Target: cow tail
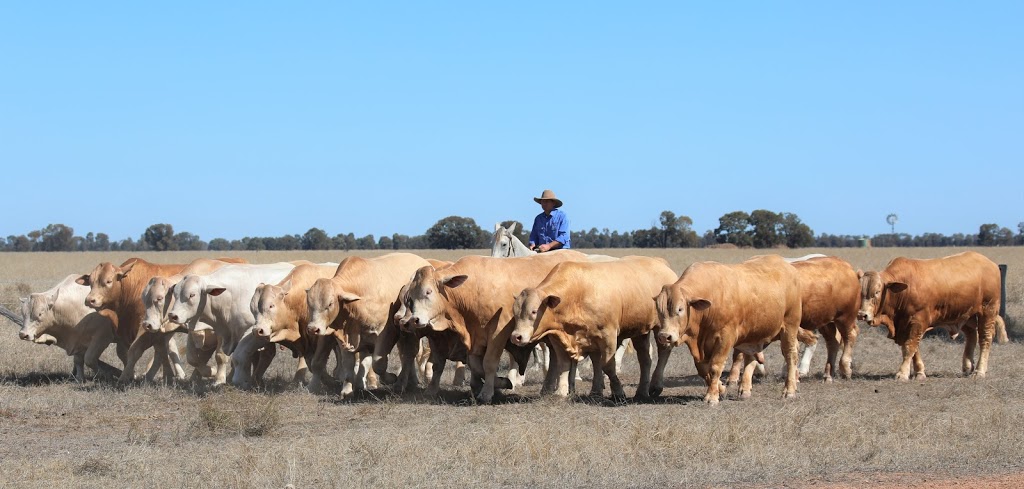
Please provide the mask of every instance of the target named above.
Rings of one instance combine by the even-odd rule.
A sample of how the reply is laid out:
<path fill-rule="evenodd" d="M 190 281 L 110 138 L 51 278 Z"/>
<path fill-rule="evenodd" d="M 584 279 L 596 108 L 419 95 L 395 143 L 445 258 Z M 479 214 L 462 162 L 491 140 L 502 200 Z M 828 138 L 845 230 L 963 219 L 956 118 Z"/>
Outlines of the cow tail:
<path fill-rule="evenodd" d="M 1002 317 L 997 315 L 995 319 L 995 323 L 996 341 L 999 343 L 1005 343 L 1009 342 L 1009 338 L 1007 332 L 1004 320 Z"/>

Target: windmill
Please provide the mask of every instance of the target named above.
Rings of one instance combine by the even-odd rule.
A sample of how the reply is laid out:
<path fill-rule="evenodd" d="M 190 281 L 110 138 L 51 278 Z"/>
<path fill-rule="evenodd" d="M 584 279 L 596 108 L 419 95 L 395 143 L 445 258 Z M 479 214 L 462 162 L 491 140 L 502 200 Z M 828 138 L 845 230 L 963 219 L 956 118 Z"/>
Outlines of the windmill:
<path fill-rule="evenodd" d="M 893 213 L 890 213 L 886 218 L 886 222 L 891 226 L 891 230 L 892 234 L 895 234 L 894 228 L 896 223 L 898 222 L 898 218 L 897 214 Z"/>

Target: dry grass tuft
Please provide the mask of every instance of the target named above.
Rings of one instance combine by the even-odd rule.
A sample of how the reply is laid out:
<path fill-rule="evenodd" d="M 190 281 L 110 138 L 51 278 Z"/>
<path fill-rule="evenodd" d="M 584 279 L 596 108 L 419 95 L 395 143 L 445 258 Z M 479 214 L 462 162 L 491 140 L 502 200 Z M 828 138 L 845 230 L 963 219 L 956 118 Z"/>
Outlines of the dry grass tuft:
<path fill-rule="evenodd" d="M 275 397 L 249 393 L 228 389 L 225 393 L 210 395 L 198 402 L 197 424 L 215 434 L 229 434 L 247 437 L 259 437 L 271 434 L 281 426 L 282 412 Z"/>

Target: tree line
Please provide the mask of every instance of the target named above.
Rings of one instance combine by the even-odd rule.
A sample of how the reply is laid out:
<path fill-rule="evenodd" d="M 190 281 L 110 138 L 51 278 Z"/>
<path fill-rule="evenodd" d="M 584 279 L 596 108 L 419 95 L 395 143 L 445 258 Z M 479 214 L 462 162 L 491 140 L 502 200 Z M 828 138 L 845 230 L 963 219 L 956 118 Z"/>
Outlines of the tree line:
<path fill-rule="evenodd" d="M 996 224 L 981 224 L 977 234 L 956 233 L 950 236 L 934 233 L 913 236 L 903 233 L 878 234 L 873 236 L 820 234 L 815 236 L 813 230 L 792 213 L 763 210 L 735 211 L 719 217 L 719 226 L 700 235 L 692 227 L 692 218 L 666 210 L 659 215 L 658 224 L 649 228 L 623 232 L 597 229 L 571 231 L 572 247 L 577 248 L 690 248 L 727 246 L 761 248 L 856 247 L 867 244 L 878 247 L 991 246 L 1024 245 L 1024 222 L 1018 223 L 1018 233 Z M 306 233 L 273 237 L 246 237 L 234 240 L 215 238 L 207 242 L 190 232 L 175 232 L 171 224 L 162 223 L 149 226 L 138 239 L 111 240 L 108 234 L 88 232 L 85 236 L 76 236 L 72 228 L 63 224 L 49 224 L 45 228 L 22 235 L 0 238 L 0 251 L 26 252 L 33 251 L 180 251 L 341 250 L 472 249 L 490 248 L 493 232 L 480 227 L 471 217 L 449 216 L 438 221 L 421 235 L 411 236 L 396 233 L 376 238 L 372 235 L 357 237 L 352 233 L 332 235 L 321 229 L 312 227 Z M 526 243 L 530 233 L 517 221 L 504 221 L 502 226 L 515 226 L 513 232 Z"/>

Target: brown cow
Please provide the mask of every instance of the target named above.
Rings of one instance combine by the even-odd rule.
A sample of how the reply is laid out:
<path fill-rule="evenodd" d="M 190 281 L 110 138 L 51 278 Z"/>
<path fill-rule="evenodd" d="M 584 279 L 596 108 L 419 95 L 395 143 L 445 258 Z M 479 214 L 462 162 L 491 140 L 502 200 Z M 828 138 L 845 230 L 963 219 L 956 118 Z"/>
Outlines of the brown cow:
<path fill-rule="evenodd" d="M 586 255 L 572 250 L 560 250 L 526 257 L 500 258 L 477 256 L 465 256 L 446 269 L 438 270 L 428 266 L 417 270 L 409 289 L 407 305 L 412 316 L 410 323 L 415 328 L 445 329 L 450 322 L 464 325 L 469 335 L 468 360 L 472 374 L 471 387 L 481 402 L 488 403 L 493 400 L 499 362 L 502 353 L 507 347 L 523 370 L 533 349 L 513 346 L 509 340 L 514 323 L 512 308 L 516 296 L 524 289 L 538 284 L 556 264 L 566 261 L 586 261 Z"/>
<path fill-rule="evenodd" d="M 617 374 L 615 355 L 620 343 L 627 339 L 639 339 L 640 345 L 650 345 L 649 332 L 658 325 L 657 309 L 651 299 L 666 285 L 674 282 L 678 277 L 663 258 L 634 256 L 608 262 L 567 262 L 556 265 L 538 286 L 524 289 L 516 298 L 513 308 L 515 327 L 511 335 L 512 344 L 526 346 L 549 336 L 552 347 L 557 356 L 558 382 L 557 395 L 568 396 L 569 356 L 578 362 L 586 352 L 590 354 L 595 373 L 602 370 L 609 378 L 613 397 L 624 400 L 625 394 Z M 635 394 L 638 399 L 648 398 L 651 374 L 650 348 L 635 348 L 642 375 Z M 603 396 L 603 382 L 594 384 L 591 395 Z"/>
<path fill-rule="evenodd" d="M 686 343 L 692 353 L 698 373 L 705 379 L 707 387 L 705 402 L 717 405 L 723 392 L 720 379 L 726 361 L 734 348 L 746 353 L 746 362 L 740 387 L 740 398 L 750 397 L 752 375 L 756 362 L 753 357 L 776 339 L 780 339 L 787 369 L 784 397 L 795 396 L 797 381 L 797 339 L 801 318 L 800 276 L 794 267 L 776 255 L 754 257 L 742 263 L 729 265 L 712 262 L 698 262 L 689 266 L 675 283 L 665 286 L 655 299 L 660 321 L 658 370 L 664 369 L 661 348 Z M 656 375 L 651 392 L 660 392 L 660 378 Z"/>
<path fill-rule="evenodd" d="M 173 377 L 184 378 L 184 372 L 170 333 L 146 334 L 141 325 L 144 314 L 144 306 L 141 299 L 142 291 L 153 276 L 172 276 L 185 268 L 187 264 L 154 264 L 138 258 L 130 258 L 119 267 L 107 262 L 97 265 L 90 274 L 79 277 L 75 282 L 90 287 L 90 292 L 85 299 L 86 305 L 98 310 L 111 309 L 116 315 L 114 330 L 118 343 L 129 346 L 126 363 L 119 382 L 127 382 L 134 379 L 134 366 L 145 350 L 154 347 L 155 355 L 154 363 L 162 366 L 165 380 L 169 382 Z"/>
<path fill-rule="evenodd" d="M 372 356 L 377 338 L 389 323 L 393 323 L 398 306 L 397 299 L 400 290 L 419 267 L 430 267 L 429 262 L 418 256 L 410 253 L 392 253 L 374 258 L 348 257 L 339 264 L 333 277 L 317 279 L 307 292 L 307 305 L 310 317 L 307 326 L 309 332 L 318 335 L 327 335 L 339 330 L 343 333 L 345 340 L 342 357 L 342 396 L 346 396 L 353 391 L 353 380 L 357 390 L 365 387 L 362 380 L 363 374 L 371 369 Z M 355 370 L 355 352 L 362 356 L 358 379 L 352 378 Z M 408 364 L 415 372 L 413 351 L 413 358 L 408 360 Z"/>
<path fill-rule="evenodd" d="M 253 330 L 254 335 L 268 339 L 270 343 L 277 343 L 289 348 L 299 360 L 299 365 L 294 378 L 296 382 L 304 383 L 307 366 L 311 367 L 311 378 L 308 389 L 314 392 L 321 390 L 323 380 L 329 378 L 326 367 L 331 352 L 337 349 L 339 343 L 334 335 L 320 336 L 308 332 L 307 327 L 309 320 L 306 291 L 319 279 L 328 279 L 334 276 L 338 264 L 305 264 L 297 266 L 277 285 L 261 284 L 257 287 L 251 301 L 250 307 L 256 320 Z"/>
<path fill-rule="evenodd" d="M 912 361 L 916 378 L 922 379 L 926 377 L 918 343 L 926 332 L 933 328 L 942 328 L 954 335 L 962 330 L 967 334 L 961 367 L 964 373 L 984 377 L 987 371 L 989 352 L 995 331 L 1001 326 L 1005 329 L 1002 318 L 998 315 L 1000 307 L 1000 273 L 997 265 L 982 254 L 971 251 L 936 259 L 912 259 L 901 257 L 894 258 L 882 272 L 865 272 L 861 280 L 862 302 L 859 317 L 873 326 L 886 325 L 890 336 L 902 349 L 903 360 L 896 375 L 896 380 L 908 380 Z M 979 360 L 974 364 L 974 350 L 980 340 Z"/>

